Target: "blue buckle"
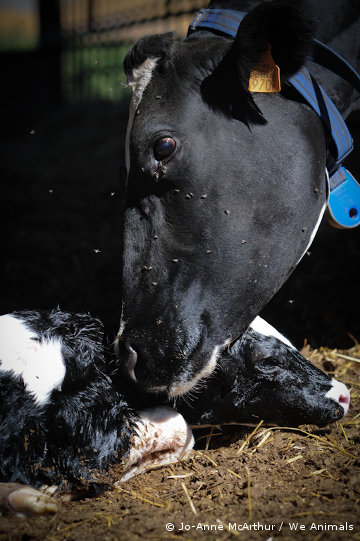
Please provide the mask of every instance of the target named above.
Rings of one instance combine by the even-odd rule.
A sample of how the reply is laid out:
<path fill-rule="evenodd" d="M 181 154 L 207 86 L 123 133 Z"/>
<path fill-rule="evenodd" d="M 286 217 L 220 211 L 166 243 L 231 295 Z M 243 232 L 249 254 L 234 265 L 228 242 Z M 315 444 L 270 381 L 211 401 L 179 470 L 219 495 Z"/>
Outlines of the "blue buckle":
<path fill-rule="evenodd" d="M 354 228 L 360 224 L 360 186 L 356 180 L 342 165 L 329 179 L 329 185 L 330 191 L 328 205 L 328 209 L 329 213 L 328 217 L 329 221 L 334 227 L 341 228 Z"/>

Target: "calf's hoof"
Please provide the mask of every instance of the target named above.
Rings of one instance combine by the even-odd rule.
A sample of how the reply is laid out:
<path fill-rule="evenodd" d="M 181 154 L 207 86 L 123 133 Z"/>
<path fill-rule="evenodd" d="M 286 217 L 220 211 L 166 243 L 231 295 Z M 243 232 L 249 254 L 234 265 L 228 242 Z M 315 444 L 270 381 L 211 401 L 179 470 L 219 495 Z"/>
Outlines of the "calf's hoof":
<path fill-rule="evenodd" d="M 34 515 L 39 516 L 47 516 L 56 513 L 58 509 L 55 500 L 49 496 L 36 490 L 29 486 L 16 483 L 0 483 L 0 512 L 4 515 L 12 515 L 24 519 Z"/>

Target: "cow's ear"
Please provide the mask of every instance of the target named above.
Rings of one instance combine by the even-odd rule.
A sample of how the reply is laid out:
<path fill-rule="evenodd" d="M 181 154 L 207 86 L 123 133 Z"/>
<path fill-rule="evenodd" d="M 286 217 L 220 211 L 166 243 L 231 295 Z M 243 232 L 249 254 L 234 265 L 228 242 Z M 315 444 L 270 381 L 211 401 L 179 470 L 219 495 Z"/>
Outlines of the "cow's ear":
<path fill-rule="evenodd" d="M 138 68 L 148 59 L 163 58 L 167 53 L 169 48 L 173 42 L 174 32 L 152 35 L 141 38 L 127 54 L 124 60 L 124 70 L 127 76 L 128 76 L 132 73 L 134 69 Z"/>
<path fill-rule="evenodd" d="M 260 61 L 262 56 L 267 50 L 270 43 L 272 56 L 275 62 L 280 68 L 281 78 L 285 80 L 295 74 L 303 65 L 311 47 L 313 31 L 313 24 L 308 16 L 309 12 L 305 3 L 300 0 L 274 0 L 274 1 L 262 3 L 249 12 L 244 18 L 240 25 L 230 53 L 237 58 L 237 70 L 238 76 L 246 89 L 248 84 L 250 73 Z"/>
<path fill-rule="evenodd" d="M 261 123 L 265 122 L 251 94 L 248 90 L 250 74 L 260 61 L 262 56 L 268 49 L 269 43 L 274 61 L 280 68 L 281 77 L 283 81 L 298 71 L 303 64 L 311 46 L 313 25 L 308 19 L 307 15 L 308 11 L 301 0 L 276 0 L 260 4 L 246 15 L 240 25 L 234 41 L 222 59 L 210 75 L 203 80 L 201 87 L 203 99 L 213 108 L 247 123 Z"/>

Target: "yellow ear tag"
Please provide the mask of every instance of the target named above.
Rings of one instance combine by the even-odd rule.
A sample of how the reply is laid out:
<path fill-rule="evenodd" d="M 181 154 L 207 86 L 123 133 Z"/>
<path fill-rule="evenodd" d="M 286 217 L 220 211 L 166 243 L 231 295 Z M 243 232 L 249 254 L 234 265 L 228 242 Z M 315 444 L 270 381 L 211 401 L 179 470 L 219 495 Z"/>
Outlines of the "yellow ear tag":
<path fill-rule="evenodd" d="M 249 86 L 248 88 L 250 92 L 268 93 L 273 92 L 280 92 L 281 88 L 280 79 L 280 69 L 275 63 L 271 55 L 271 45 L 268 43 L 268 50 L 263 54 L 261 59 L 257 66 L 251 71 L 249 81 Z"/>

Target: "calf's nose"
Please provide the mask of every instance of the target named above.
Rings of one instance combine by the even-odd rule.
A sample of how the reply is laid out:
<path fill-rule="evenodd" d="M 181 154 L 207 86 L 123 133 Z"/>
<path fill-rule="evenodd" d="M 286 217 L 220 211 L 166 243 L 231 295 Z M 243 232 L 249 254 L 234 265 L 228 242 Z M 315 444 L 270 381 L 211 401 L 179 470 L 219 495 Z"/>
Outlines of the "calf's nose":
<path fill-rule="evenodd" d="M 337 402 L 343 407 L 344 411 L 344 417 L 348 413 L 350 404 L 350 394 L 348 388 L 344 384 L 333 379 L 332 381 L 332 385 L 331 389 L 327 392 L 326 397 L 331 398 Z"/>
<path fill-rule="evenodd" d="M 348 412 L 350 404 L 350 394 L 348 390 L 346 388 L 347 393 L 345 394 L 340 394 L 339 399 L 339 403 L 344 409 L 344 417 Z"/>

